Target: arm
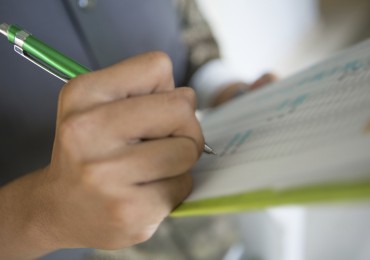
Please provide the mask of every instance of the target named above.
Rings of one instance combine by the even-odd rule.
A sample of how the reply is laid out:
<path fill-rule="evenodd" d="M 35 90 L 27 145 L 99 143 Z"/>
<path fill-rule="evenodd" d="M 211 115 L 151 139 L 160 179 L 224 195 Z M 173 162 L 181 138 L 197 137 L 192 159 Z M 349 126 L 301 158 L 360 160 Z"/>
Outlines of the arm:
<path fill-rule="evenodd" d="M 164 218 L 187 196 L 191 188 L 191 177 L 187 172 L 199 157 L 203 149 L 204 142 L 199 124 L 194 115 L 195 94 L 188 88 L 174 89 L 171 64 L 168 58 L 160 53 L 150 53 L 130 59 L 103 70 L 83 75 L 69 82 L 62 90 L 59 98 L 56 135 L 50 164 L 45 168 L 25 176 L 7 185 L 0 189 L 0 255 L 6 259 L 25 259 L 34 258 L 61 248 L 86 247 L 108 249 L 117 249 L 129 246 L 149 239 Z"/>

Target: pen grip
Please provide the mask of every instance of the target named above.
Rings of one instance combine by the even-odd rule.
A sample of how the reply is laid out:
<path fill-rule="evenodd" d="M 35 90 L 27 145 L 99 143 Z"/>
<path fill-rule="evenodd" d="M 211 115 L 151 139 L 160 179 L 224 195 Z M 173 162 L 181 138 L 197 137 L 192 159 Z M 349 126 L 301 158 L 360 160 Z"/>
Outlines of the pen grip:
<path fill-rule="evenodd" d="M 61 72 L 70 78 L 73 78 L 81 74 L 90 72 L 90 70 L 84 66 L 69 58 L 58 51 L 47 45 L 31 35 L 24 41 L 23 50 L 41 61 L 51 67 Z"/>

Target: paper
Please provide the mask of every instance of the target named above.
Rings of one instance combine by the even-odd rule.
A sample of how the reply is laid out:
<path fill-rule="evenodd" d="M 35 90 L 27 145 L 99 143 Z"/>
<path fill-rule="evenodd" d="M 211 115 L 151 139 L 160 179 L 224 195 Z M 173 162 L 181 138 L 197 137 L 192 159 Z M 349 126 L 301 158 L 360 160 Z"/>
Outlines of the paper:
<path fill-rule="evenodd" d="M 263 190 L 287 190 L 316 185 L 343 183 L 359 183 L 370 182 L 370 40 L 342 52 L 330 59 L 303 71 L 287 79 L 273 84 L 257 92 L 240 98 L 211 113 L 205 117 L 202 125 L 207 143 L 220 155 L 216 156 L 203 155 L 194 170 L 194 190 L 185 203 L 226 196 L 251 193 Z"/>

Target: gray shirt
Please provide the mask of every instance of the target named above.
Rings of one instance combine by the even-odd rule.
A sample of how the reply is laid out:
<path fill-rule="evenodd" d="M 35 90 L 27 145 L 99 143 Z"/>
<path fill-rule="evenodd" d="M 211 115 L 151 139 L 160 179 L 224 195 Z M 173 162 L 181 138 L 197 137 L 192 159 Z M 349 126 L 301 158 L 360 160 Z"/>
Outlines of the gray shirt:
<path fill-rule="evenodd" d="M 187 51 L 181 40 L 179 20 L 172 0 L 97 0 L 94 7 L 85 9 L 78 6 L 78 0 L 51 1 L 33 0 L 9 0 L 0 2 L 0 16 L 5 23 L 16 24 L 27 30 L 45 42 L 93 70 L 108 66 L 119 61 L 140 53 L 152 50 L 160 50 L 168 53 L 173 62 L 175 79 L 177 84 L 183 84 L 187 66 Z M 5 183 L 25 173 L 43 166 L 49 163 L 54 133 L 58 93 L 63 83 L 15 54 L 5 37 L 0 37 L 0 44 L 0 185 Z"/>

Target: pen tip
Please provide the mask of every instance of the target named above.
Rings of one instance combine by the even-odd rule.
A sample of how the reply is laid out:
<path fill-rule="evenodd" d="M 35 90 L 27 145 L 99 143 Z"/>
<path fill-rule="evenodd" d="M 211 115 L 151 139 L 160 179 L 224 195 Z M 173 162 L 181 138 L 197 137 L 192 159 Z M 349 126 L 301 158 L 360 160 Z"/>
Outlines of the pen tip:
<path fill-rule="evenodd" d="M 211 147 L 209 147 L 206 143 L 204 146 L 204 152 L 208 154 L 217 155 Z"/>
<path fill-rule="evenodd" d="M 1 23 L 3 24 L 0 24 L 0 33 L 7 37 L 8 33 L 7 34 L 9 27 L 9 25 L 5 23 Z"/>

